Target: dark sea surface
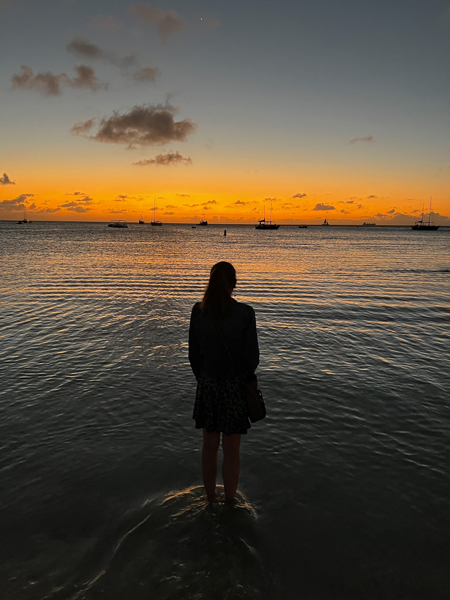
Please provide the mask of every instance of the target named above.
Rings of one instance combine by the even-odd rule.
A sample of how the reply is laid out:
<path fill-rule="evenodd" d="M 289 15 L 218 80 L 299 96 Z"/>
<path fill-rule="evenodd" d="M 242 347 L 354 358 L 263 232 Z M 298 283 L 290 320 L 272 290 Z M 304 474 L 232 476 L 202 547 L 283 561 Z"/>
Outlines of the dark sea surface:
<path fill-rule="evenodd" d="M 4 223 L 0 223 L 1 280 L 0 345 L 0 597 L 4 600 L 72 599 L 143 600 L 207 599 L 340 600 L 437 600 L 450 598 L 450 450 L 450 229 L 417 233 L 408 228 L 282 227 L 277 231 L 258 231 L 248 226 L 213 227 L 130 225 L 128 229 L 111 229 L 104 223 Z M 267 420 L 254 424 L 242 441 L 239 503 L 235 507 L 206 505 L 201 487 L 200 464 L 201 435 L 191 419 L 196 383 L 187 360 L 187 335 L 191 307 L 202 295 L 212 264 L 227 259 L 237 267 L 236 300 L 250 303 L 256 310 L 261 356 L 258 377 L 268 410 Z"/>

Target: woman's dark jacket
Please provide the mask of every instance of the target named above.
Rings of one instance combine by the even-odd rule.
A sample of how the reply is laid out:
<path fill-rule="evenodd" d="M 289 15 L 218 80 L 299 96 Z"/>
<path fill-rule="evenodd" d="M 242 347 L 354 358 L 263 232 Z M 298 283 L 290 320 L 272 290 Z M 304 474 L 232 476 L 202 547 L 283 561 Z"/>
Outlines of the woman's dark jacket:
<path fill-rule="evenodd" d="M 189 334 L 189 358 L 192 369 L 197 380 L 201 373 L 220 378 L 239 376 L 251 377 L 259 362 L 259 351 L 256 328 L 255 312 L 251 306 L 236 301 L 232 299 L 230 307 L 225 315 L 215 322 L 212 317 L 205 315 L 200 308 L 200 303 L 195 303 L 191 314 Z M 231 360 L 216 325 L 220 327 L 232 358 Z"/>

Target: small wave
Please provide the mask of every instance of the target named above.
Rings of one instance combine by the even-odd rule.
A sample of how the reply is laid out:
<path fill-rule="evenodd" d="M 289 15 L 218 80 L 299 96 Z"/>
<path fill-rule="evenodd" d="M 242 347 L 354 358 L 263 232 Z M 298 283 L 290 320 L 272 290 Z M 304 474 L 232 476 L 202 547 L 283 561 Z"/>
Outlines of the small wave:
<path fill-rule="evenodd" d="M 210 506 L 205 500 L 203 487 L 191 487 L 178 492 L 171 492 L 162 500 L 147 501 L 139 511 L 128 520 L 114 541 L 104 541 L 86 560 L 86 565 L 84 583 L 71 583 L 48 597 L 53 599 L 92 600 L 103 598 L 110 600 L 130 598 L 137 600 L 152 598 L 160 600 L 192 598 L 199 600 L 215 598 L 245 599 L 268 598 L 272 584 L 267 567 L 256 549 L 258 544 L 255 526 L 258 518 L 256 511 L 244 496 L 238 493 L 236 503 L 232 506 L 219 502 Z"/>

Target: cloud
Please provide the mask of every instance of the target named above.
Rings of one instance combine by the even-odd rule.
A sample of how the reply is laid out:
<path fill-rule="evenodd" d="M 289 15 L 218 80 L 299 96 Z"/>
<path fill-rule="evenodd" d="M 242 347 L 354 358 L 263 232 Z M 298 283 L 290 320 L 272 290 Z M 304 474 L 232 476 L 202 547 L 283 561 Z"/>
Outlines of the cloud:
<path fill-rule="evenodd" d="M 322 211 L 335 210 L 335 207 L 331 205 L 326 205 L 322 203 L 317 203 L 313 210 L 316 211 Z"/>
<path fill-rule="evenodd" d="M 341 208 L 340 213 L 348 215 L 349 214 L 351 214 L 351 212 L 344 209 L 342 209 Z"/>
<path fill-rule="evenodd" d="M 120 215 L 126 214 L 127 211 L 124 209 L 119 209 L 121 210 L 115 209 L 109 209 L 107 212 L 111 214 L 115 214 Z"/>
<path fill-rule="evenodd" d="M 169 209 L 174 209 L 178 208 L 177 206 L 173 205 L 168 205 L 164 208 Z"/>
<path fill-rule="evenodd" d="M 374 195 L 370 195 L 366 198 L 371 199 L 375 199 L 379 197 L 375 195 Z"/>
<path fill-rule="evenodd" d="M 190 195 L 188 194 L 175 194 L 179 197 L 190 197 Z"/>
<path fill-rule="evenodd" d="M 167 154 L 159 154 L 155 157 L 151 159 L 147 159 L 136 162 L 131 164 L 138 166 L 149 166 L 153 165 L 160 166 L 164 166 L 180 164 L 191 164 L 193 160 L 189 157 L 184 157 L 178 152 L 169 151 Z"/>
<path fill-rule="evenodd" d="M 117 202 L 121 202 L 125 201 L 128 197 L 127 195 L 118 195 L 115 200 Z"/>
<path fill-rule="evenodd" d="M 211 200 L 204 203 L 203 202 L 202 206 L 210 205 L 208 204 L 216 205 L 219 203 L 214 199 L 215 200 Z"/>
<path fill-rule="evenodd" d="M 0 201 L 0 206 L 6 210 L 12 211 L 16 211 L 20 209 L 24 209 L 26 206 L 27 201 L 28 203 L 28 198 L 32 198 L 35 194 L 22 194 L 17 197 L 13 199 Z"/>
<path fill-rule="evenodd" d="M 246 203 L 242 201 L 239 200 L 235 202 L 235 205 L 240 205 L 245 206 Z"/>
<path fill-rule="evenodd" d="M 140 82 L 154 82 L 160 74 L 160 70 L 156 67 L 145 67 L 147 68 L 142 68 L 133 75 L 133 80 Z"/>
<path fill-rule="evenodd" d="M 305 193 L 298 193 L 294 195 L 293 194 L 292 198 L 298 198 L 300 199 L 305 197 L 308 195 Z"/>
<path fill-rule="evenodd" d="M 132 55 L 122 57 L 118 56 L 113 52 L 103 50 L 98 46 L 89 42 L 82 38 L 76 38 L 66 46 L 67 51 L 83 58 L 93 60 L 103 60 L 120 68 L 126 70 L 137 65 L 136 57 Z M 159 69 L 153 69 L 156 71 L 159 73 Z M 146 71 L 146 68 L 141 70 Z"/>
<path fill-rule="evenodd" d="M 22 89 L 35 90 L 46 96 L 57 96 L 62 94 L 62 87 L 79 88 L 87 88 L 94 91 L 104 86 L 100 85 L 97 80 L 94 70 L 90 67 L 85 65 L 75 66 L 76 77 L 71 79 L 64 73 L 55 76 L 52 72 L 40 73 L 34 76 L 31 68 L 22 64 L 21 68 L 22 74 L 12 76 L 12 89 Z"/>
<path fill-rule="evenodd" d="M 101 119 L 96 133 L 88 138 L 99 142 L 108 143 L 127 144 L 130 149 L 136 146 L 143 146 L 168 143 L 172 141 L 183 141 L 196 130 L 197 126 L 191 119 L 187 118 L 180 121 L 175 121 L 174 116 L 179 109 L 167 103 L 163 105 L 142 105 L 133 107 L 128 113 L 121 113 L 114 111 L 112 116 Z M 71 130 L 74 135 L 80 134 L 85 135 L 91 130 L 95 123 L 95 119 L 91 119 L 82 123 L 75 124 Z"/>
<path fill-rule="evenodd" d="M 187 204 L 182 205 L 184 206 L 192 208 L 190 207 L 196 207 L 200 206 L 199 204 L 195 204 L 191 205 Z"/>
<path fill-rule="evenodd" d="M 168 215 L 170 216 L 176 214 L 173 212 L 166 212 L 163 214 Z"/>
<path fill-rule="evenodd" d="M 76 38 L 66 46 L 67 52 L 86 58 L 95 59 L 99 59 L 104 57 L 104 53 L 99 47 L 94 44 L 90 43 L 85 40 L 81 38 Z"/>
<path fill-rule="evenodd" d="M 359 142 L 373 142 L 374 140 L 372 135 L 368 136 L 360 137 L 356 137 L 350 140 L 349 143 L 351 144 Z"/>
<path fill-rule="evenodd" d="M 6 172 L 4 172 L 3 175 L 3 177 L 0 177 L 0 184 L 3 185 L 15 185 L 15 182 L 10 179 Z"/>
<path fill-rule="evenodd" d="M 394 214 L 396 211 L 396 209 L 392 208 L 394 209 L 392 209 L 388 211 L 387 210 L 387 214 Z"/>
<path fill-rule="evenodd" d="M 93 209 L 80 205 L 78 202 L 74 201 L 60 205 L 61 210 L 63 208 L 71 212 L 84 213 L 85 213 Z"/>
<path fill-rule="evenodd" d="M 157 25 L 159 35 L 162 42 L 166 42 L 172 34 L 183 27 L 183 24 L 180 16 L 175 11 L 171 10 L 167 12 L 160 8 L 153 9 L 143 4 L 137 4 L 132 7 L 132 11 L 136 17 L 145 22 L 154 23 Z"/>

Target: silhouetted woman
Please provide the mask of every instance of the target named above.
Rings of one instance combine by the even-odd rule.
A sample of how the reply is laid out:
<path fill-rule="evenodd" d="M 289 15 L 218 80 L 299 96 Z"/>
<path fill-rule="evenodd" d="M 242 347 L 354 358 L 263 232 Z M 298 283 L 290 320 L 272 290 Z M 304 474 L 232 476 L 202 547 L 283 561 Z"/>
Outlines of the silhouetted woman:
<path fill-rule="evenodd" d="M 189 334 L 189 359 L 198 383 L 193 415 L 196 428 L 203 429 L 202 468 L 203 481 L 208 500 L 213 501 L 216 497 L 217 455 L 222 432 L 223 462 L 222 474 L 225 492 L 225 501 L 230 502 L 234 499 L 239 478 L 239 451 L 241 434 L 245 434 L 251 426 L 247 414 L 246 381 L 252 377 L 259 361 L 259 352 L 254 309 L 250 306 L 236 301 L 231 297 L 236 284 L 236 271 L 229 262 L 219 262 L 212 267 L 209 282 L 202 301 L 194 305 L 191 316 Z"/>

